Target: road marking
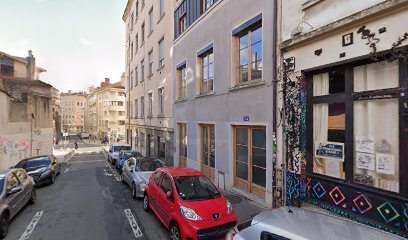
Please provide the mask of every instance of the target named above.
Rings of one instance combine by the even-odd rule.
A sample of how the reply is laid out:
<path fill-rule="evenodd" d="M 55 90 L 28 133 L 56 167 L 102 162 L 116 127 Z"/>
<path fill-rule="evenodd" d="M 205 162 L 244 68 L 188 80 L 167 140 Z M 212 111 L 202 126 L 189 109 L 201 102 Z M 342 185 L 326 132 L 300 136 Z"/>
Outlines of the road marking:
<path fill-rule="evenodd" d="M 125 209 L 124 211 L 126 216 L 128 219 L 130 225 L 134 234 L 135 238 L 139 238 L 143 236 L 143 235 L 132 213 L 130 209 Z"/>
<path fill-rule="evenodd" d="M 64 174 L 68 172 L 70 169 L 71 168 L 67 168 L 64 170 Z"/>
<path fill-rule="evenodd" d="M 108 166 L 112 173 L 115 177 L 117 181 L 121 181 L 118 176 L 117 176 L 115 172 L 112 168 L 110 164 L 111 163 L 106 162 L 108 161 L 102 160 L 105 161 L 106 165 Z M 110 174 L 106 172 L 106 169 L 105 171 L 106 175 Z M 112 175 L 108 175 L 110 176 Z"/>
<path fill-rule="evenodd" d="M 35 227 L 37 223 L 38 223 L 44 212 L 45 211 L 40 211 L 39 213 L 38 211 L 32 219 L 25 231 L 21 236 L 19 239 L 20 240 L 25 240 L 29 239 L 29 238 L 34 230 Z"/>
<path fill-rule="evenodd" d="M 76 161 L 72 161 L 71 164 L 74 163 L 86 163 L 101 162 L 105 162 L 105 160 L 80 160 Z"/>

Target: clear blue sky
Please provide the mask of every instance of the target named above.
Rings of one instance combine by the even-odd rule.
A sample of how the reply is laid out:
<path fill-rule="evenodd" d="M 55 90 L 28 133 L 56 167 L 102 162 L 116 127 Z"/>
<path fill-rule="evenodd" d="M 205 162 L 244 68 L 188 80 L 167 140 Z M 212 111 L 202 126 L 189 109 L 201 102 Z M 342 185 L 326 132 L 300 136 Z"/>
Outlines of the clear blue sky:
<path fill-rule="evenodd" d="M 74 91 L 87 90 L 90 85 L 97 85 L 107 76 L 114 82 L 119 81 L 121 75 L 125 68 L 125 25 L 121 18 L 128 0 L 0 0 L 0 51 L 26 58 L 29 49 L 33 50 L 37 65 L 48 70 L 41 76 L 42 80 L 65 92 L 70 89 Z"/>

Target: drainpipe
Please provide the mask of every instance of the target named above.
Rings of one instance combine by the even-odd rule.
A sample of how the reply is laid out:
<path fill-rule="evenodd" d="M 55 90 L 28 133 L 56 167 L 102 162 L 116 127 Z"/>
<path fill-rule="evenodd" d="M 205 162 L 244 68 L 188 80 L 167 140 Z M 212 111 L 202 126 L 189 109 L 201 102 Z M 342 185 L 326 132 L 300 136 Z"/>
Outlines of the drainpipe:
<path fill-rule="evenodd" d="M 278 70 L 277 63 L 277 24 L 278 26 L 277 19 L 278 21 L 277 12 L 278 14 L 277 7 L 277 0 L 273 0 L 273 22 L 272 24 L 273 28 L 272 47 L 273 45 L 272 52 L 272 64 L 274 68 L 272 75 L 272 96 L 273 102 L 272 106 L 273 120 L 272 124 L 273 132 L 273 150 L 272 148 L 273 153 L 272 158 L 273 156 L 273 172 L 272 187 L 273 185 L 272 192 L 272 199 L 273 207 L 276 207 L 276 203 L 274 199 L 276 192 L 276 179 L 277 157 L 277 112 L 276 114 L 277 108 L 277 81 L 278 83 L 277 74 L 277 68 Z"/>

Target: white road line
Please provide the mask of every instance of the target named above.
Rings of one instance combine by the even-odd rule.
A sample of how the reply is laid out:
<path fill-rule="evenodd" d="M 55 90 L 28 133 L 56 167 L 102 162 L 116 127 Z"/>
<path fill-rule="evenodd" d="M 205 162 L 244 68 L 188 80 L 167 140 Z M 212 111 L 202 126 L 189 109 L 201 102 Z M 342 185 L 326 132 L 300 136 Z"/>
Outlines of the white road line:
<path fill-rule="evenodd" d="M 80 161 L 75 161 L 71 162 L 71 164 L 76 163 L 86 163 L 101 162 L 105 162 L 105 160 L 78 160 Z"/>
<path fill-rule="evenodd" d="M 116 174 L 114 170 L 112 168 L 110 164 L 110 162 L 109 164 L 106 160 L 105 162 L 107 166 L 108 166 L 112 173 L 115 177 L 117 181 L 121 181 L 121 179 L 119 179 L 119 178 Z M 105 172 L 107 173 L 106 170 Z"/>
<path fill-rule="evenodd" d="M 37 223 L 38 223 L 44 212 L 45 211 L 40 211 L 39 213 L 38 211 L 32 219 L 25 231 L 21 236 L 19 239 L 20 240 L 28 240 L 31 235 Z"/>
<path fill-rule="evenodd" d="M 64 173 L 67 173 L 70 169 L 71 168 L 66 168 L 64 171 Z"/>
<path fill-rule="evenodd" d="M 132 213 L 130 209 L 125 209 L 124 211 L 126 216 L 128 219 L 130 225 L 134 234 L 135 238 L 139 238 L 143 236 L 143 235 Z"/>

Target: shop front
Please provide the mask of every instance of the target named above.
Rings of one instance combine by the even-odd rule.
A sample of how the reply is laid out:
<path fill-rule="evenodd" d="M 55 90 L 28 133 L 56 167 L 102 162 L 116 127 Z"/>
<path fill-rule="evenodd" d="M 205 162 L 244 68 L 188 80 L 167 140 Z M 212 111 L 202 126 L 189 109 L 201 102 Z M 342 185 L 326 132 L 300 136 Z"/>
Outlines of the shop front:
<path fill-rule="evenodd" d="M 313 205 L 361 223 L 406 237 L 408 234 L 408 150 L 408 34 L 399 21 L 407 15 L 407 9 L 390 16 L 339 29 L 335 32 L 306 40 L 301 44 L 285 45 L 282 91 L 285 127 L 287 204 L 298 206 Z"/>

